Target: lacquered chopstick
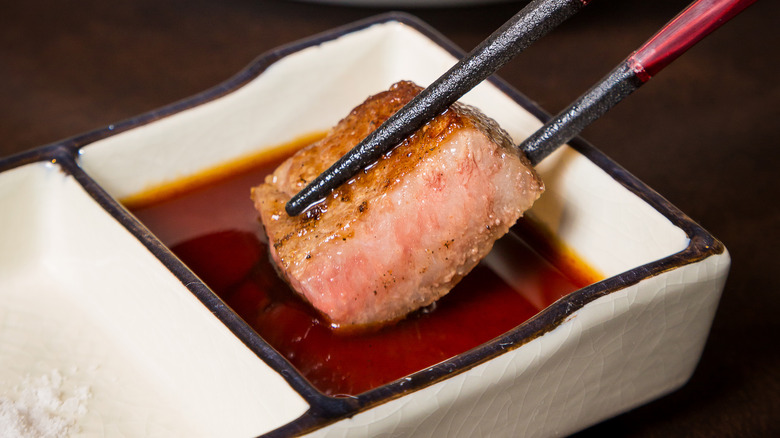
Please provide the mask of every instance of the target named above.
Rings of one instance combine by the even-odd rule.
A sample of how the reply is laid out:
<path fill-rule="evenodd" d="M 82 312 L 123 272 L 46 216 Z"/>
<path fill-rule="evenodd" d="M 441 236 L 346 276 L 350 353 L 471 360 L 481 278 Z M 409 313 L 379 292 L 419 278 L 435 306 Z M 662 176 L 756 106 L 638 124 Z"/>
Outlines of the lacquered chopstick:
<path fill-rule="evenodd" d="M 539 38 L 584 7 L 591 0 L 534 0 L 503 25 L 454 66 L 380 126 L 329 168 L 312 181 L 286 204 L 285 209 L 289 216 L 298 215 L 352 177 L 360 170 L 377 161 L 380 157 L 493 73 Z"/>
<path fill-rule="evenodd" d="M 603 79 L 563 111 L 551 119 L 541 128 L 519 145 L 534 166 L 560 146 L 578 134 L 589 124 L 603 115 L 615 105 L 633 92 L 699 41 L 757 0 L 697 0 L 668 23 L 636 51 L 614 69 Z"/>

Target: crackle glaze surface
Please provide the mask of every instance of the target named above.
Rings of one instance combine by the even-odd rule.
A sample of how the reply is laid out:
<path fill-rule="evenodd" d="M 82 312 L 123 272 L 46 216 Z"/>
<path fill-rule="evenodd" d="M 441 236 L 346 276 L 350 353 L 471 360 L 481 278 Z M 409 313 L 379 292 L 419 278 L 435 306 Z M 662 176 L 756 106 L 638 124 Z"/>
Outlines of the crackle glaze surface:
<path fill-rule="evenodd" d="M 685 383 L 695 368 L 715 312 L 729 263 L 729 256 L 725 254 L 663 274 L 596 300 L 573 314 L 562 324 L 547 334 L 460 375 L 314 432 L 311 436 L 335 437 L 358 436 L 516 436 L 531 437 L 564 436 L 668 393 Z"/>

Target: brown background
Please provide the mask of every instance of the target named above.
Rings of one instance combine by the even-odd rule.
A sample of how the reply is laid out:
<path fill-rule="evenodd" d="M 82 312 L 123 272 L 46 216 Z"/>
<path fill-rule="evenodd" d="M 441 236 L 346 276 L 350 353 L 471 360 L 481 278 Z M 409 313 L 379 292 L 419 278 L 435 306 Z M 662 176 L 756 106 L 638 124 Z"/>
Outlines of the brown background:
<path fill-rule="evenodd" d="M 709 37 L 584 132 L 583 136 L 674 203 L 725 243 L 734 259 L 731 274 L 700 364 L 690 382 L 675 393 L 582 432 L 581 437 L 612 435 L 644 437 L 780 436 L 780 368 L 778 314 L 778 218 L 778 106 L 780 91 L 777 85 L 780 1 L 762 0 Z M 69 1 L 0 2 L 0 157 L 43 145 L 137 115 L 189 96 L 225 80 L 266 50 L 388 9 L 343 7 L 282 1 L 220 0 Z M 557 112 L 607 72 L 687 4 L 685 0 L 596 0 L 577 16 L 527 50 L 499 72 L 502 77 L 550 112 Z M 468 51 L 526 3 L 511 2 L 480 7 L 410 10 Z"/>

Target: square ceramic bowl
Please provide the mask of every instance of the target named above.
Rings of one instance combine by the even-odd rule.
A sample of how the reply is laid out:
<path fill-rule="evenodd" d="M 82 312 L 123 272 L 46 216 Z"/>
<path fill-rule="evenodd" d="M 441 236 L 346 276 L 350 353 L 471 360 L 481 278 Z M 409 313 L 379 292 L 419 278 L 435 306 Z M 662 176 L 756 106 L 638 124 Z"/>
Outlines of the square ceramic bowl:
<path fill-rule="evenodd" d="M 362 100 L 404 78 L 425 86 L 453 64 L 461 52 L 424 24 L 407 15 L 391 14 L 360 22 L 272 51 L 226 82 L 186 101 L 0 162 L 0 383 L 7 392 L 25 378 L 58 369 L 65 385 L 89 387 L 88 411 L 79 419 L 80 433 L 131 436 L 336 436 L 414 435 L 423 436 L 541 436 L 569 434 L 666 394 L 684 384 L 697 365 L 731 262 L 724 246 L 668 202 L 588 144 L 578 138 L 538 165 L 548 189 L 529 214 L 606 278 L 566 296 L 521 325 L 479 347 L 401 379 L 353 397 L 332 397 L 322 394 L 221 301 L 118 202 L 141 192 L 328 128 Z M 498 121 L 518 143 L 540 126 L 545 113 L 500 80 L 492 77 L 462 98 Z"/>

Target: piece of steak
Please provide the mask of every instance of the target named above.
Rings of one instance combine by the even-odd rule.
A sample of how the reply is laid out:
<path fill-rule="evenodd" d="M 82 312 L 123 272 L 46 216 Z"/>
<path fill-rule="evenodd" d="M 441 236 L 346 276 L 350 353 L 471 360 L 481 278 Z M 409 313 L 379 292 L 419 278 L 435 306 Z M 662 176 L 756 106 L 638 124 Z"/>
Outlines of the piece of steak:
<path fill-rule="evenodd" d="M 289 199 L 422 90 L 412 83 L 403 81 L 368 99 L 332 128 L 322 140 L 303 149 L 282 164 L 260 185 L 252 189 L 252 198 L 268 234 L 270 251 L 280 273 L 297 292 L 328 318 L 334 327 L 351 328 L 397 320 L 414 310 L 430 304 L 445 294 L 489 252 L 495 240 L 502 236 L 543 192 L 543 184 L 527 160 L 497 124 L 473 108 L 459 104 L 454 105 L 421 128 L 374 164 L 299 216 L 289 217 L 283 207 Z"/>

